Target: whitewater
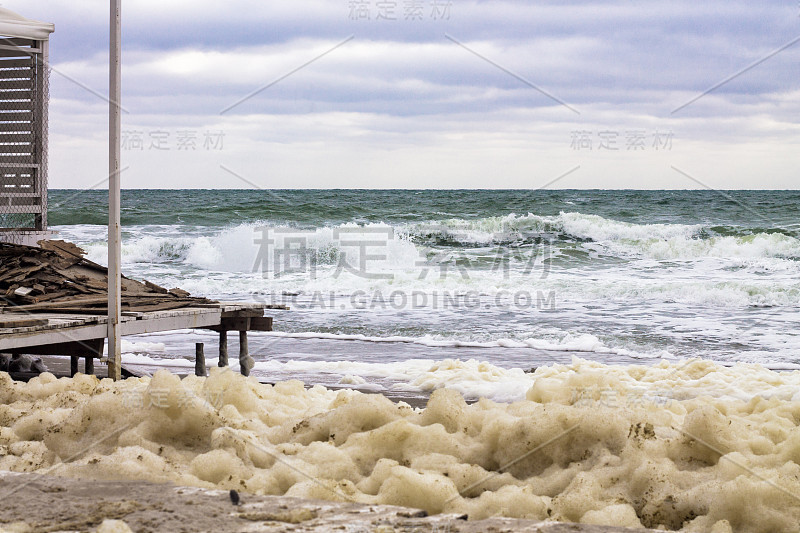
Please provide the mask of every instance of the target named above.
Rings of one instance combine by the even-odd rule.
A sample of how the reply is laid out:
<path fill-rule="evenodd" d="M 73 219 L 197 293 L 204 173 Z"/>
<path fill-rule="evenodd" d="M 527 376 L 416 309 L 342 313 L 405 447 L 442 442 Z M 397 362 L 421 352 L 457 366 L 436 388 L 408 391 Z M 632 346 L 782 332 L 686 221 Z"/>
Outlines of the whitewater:
<path fill-rule="evenodd" d="M 469 397 L 487 396 L 506 401 L 525 395 L 526 371 L 548 364 L 569 364 L 575 356 L 608 364 L 709 359 L 725 365 L 754 362 L 772 369 L 798 369 L 800 342 L 794 330 L 800 295 L 800 230 L 796 217 L 800 196 L 792 192 L 729 193 L 735 201 L 709 191 L 276 191 L 126 191 L 123 214 L 123 268 L 127 275 L 217 299 L 254 301 L 289 306 L 291 311 L 274 311 L 276 332 L 251 338 L 257 373 L 379 391 L 407 388 L 421 393 L 439 387 L 455 387 Z M 56 191 L 53 198 L 55 228 L 62 237 L 83 247 L 92 261 L 106 262 L 101 196 L 92 192 Z M 188 331 L 131 339 L 125 356 L 131 360 L 184 364 L 193 353 L 194 342 L 214 343 L 213 334 Z M 499 370 L 510 387 L 494 386 L 469 367 L 486 363 Z M 419 376 L 447 360 L 466 365 L 460 371 L 423 381 Z"/>

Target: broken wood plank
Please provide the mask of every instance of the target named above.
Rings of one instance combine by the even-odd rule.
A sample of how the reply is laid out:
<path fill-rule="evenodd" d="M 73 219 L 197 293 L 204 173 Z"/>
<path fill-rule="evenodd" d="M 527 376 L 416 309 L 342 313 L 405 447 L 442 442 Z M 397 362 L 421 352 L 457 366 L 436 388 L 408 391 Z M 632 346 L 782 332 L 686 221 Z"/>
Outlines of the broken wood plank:
<path fill-rule="evenodd" d="M 5 243 L 0 243 L 0 255 L 3 259 L 0 265 L 0 295 L 6 295 L 0 301 L 0 310 L 13 309 L 18 311 L 39 313 L 51 311 L 55 313 L 74 312 L 97 314 L 104 312 L 107 306 L 107 269 L 83 258 L 83 251 L 75 245 L 62 241 L 43 241 L 43 249 Z M 128 312 L 172 310 L 194 305 L 213 304 L 209 299 L 191 297 L 188 292 L 177 289 L 170 290 L 148 281 L 141 282 L 123 276 L 122 287 L 122 306 Z"/>
<path fill-rule="evenodd" d="M 52 251 L 62 257 L 68 258 L 75 257 L 82 259 L 86 252 L 82 249 L 73 243 L 61 240 L 40 240 L 38 243 L 42 249 Z"/>
<path fill-rule="evenodd" d="M 14 319 L 4 319 L 0 318 L 0 328 L 6 329 L 11 328 L 22 328 L 40 326 L 49 324 L 47 319 L 20 318 Z"/>
<path fill-rule="evenodd" d="M 164 294 L 168 294 L 170 292 L 165 288 L 157 285 L 146 280 L 145 279 L 144 284 L 145 286 L 155 292 Z"/>
<path fill-rule="evenodd" d="M 143 306 L 131 307 L 130 311 L 145 313 L 157 311 L 161 311 L 177 309 L 192 306 L 192 301 L 178 301 L 174 302 Z"/>
<path fill-rule="evenodd" d="M 187 291 L 183 290 L 179 288 L 173 288 L 168 291 L 169 293 L 182 298 L 186 297 L 190 297 L 190 293 Z"/>
<path fill-rule="evenodd" d="M 17 306 L 11 307 L 15 311 L 32 311 L 47 310 L 64 306 L 64 302 L 45 302 L 36 304 Z M 107 303 L 107 297 L 84 297 L 80 298 L 69 298 L 69 304 L 73 305 L 80 304 L 86 305 Z"/>

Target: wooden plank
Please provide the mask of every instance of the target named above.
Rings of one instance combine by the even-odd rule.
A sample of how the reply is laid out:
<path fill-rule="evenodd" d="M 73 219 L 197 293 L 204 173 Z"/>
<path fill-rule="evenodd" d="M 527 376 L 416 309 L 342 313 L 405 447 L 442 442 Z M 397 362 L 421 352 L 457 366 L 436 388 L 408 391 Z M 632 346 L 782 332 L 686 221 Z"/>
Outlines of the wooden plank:
<path fill-rule="evenodd" d="M 145 279 L 144 283 L 147 288 L 155 292 L 163 294 L 167 294 L 170 292 L 165 288 L 157 285 L 146 280 Z"/>
<path fill-rule="evenodd" d="M 75 258 L 81 259 L 85 255 L 85 251 L 73 243 L 61 240 L 53 240 L 50 239 L 41 241 L 40 246 L 42 249 L 52 251 L 62 257 Z"/>
<path fill-rule="evenodd" d="M 273 317 L 260 317 L 256 318 L 250 318 L 250 331 L 261 331 L 266 332 L 273 331 Z"/>
<path fill-rule="evenodd" d="M 224 314 L 218 327 L 221 329 L 224 329 L 230 331 L 247 331 L 250 327 L 250 322 L 251 318 L 246 316 L 234 317 L 225 317 Z"/>
<path fill-rule="evenodd" d="M 249 355 L 247 331 L 239 331 L 239 344 L 240 350 L 239 355 L 240 371 L 242 375 L 246 377 L 249 376 L 250 372 L 254 365 L 254 359 Z"/>
<path fill-rule="evenodd" d="M 226 331 L 223 330 L 219 332 L 219 353 L 218 366 L 223 368 L 228 366 L 228 356 L 227 335 Z"/>
<path fill-rule="evenodd" d="M 199 313 L 197 309 L 190 308 L 186 309 L 166 312 L 164 313 L 175 313 L 175 316 L 161 317 L 150 317 L 148 313 L 138 320 L 123 323 L 121 327 L 122 335 L 131 335 L 164 331 L 169 331 L 181 329 L 192 329 L 205 328 L 210 325 L 219 324 L 220 318 L 220 314 L 210 310 L 204 313 Z"/>
<path fill-rule="evenodd" d="M 48 325 L 48 320 L 44 319 L 23 318 L 11 319 L 5 319 L 0 316 L 0 328 L 4 329 L 17 328 L 26 328 L 36 326 Z"/>
<path fill-rule="evenodd" d="M 12 306 L 8 308 L 14 312 L 18 312 L 25 311 L 29 312 L 42 311 L 47 311 L 52 308 L 65 307 L 65 302 L 47 302 L 45 303 L 17 306 Z M 106 297 L 86 297 L 84 298 L 76 298 L 68 300 L 70 305 L 76 305 L 80 304 L 85 305 L 94 305 L 106 303 L 107 299 Z"/>
<path fill-rule="evenodd" d="M 136 312 L 145 313 L 157 311 L 170 310 L 183 308 L 191 306 L 191 302 L 185 301 L 177 301 L 175 302 L 170 302 L 148 305 L 130 306 L 129 309 Z M 123 300 L 123 307 L 125 304 Z"/>
<path fill-rule="evenodd" d="M 0 351 L 8 351 L 19 348 L 26 348 L 32 346 L 39 346 L 64 343 L 66 341 L 73 341 L 75 342 L 104 337 L 107 331 L 107 324 L 94 324 L 65 328 L 57 328 L 12 335 L 0 335 Z"/>
<path fill-rule="evenodd" d="M 190 293 L 187 291 L 183 290 L 179 288 L 172 288 L 174 289 L 169 289 L 169 293 L 179 297 L 189 297 Z"/>
<path fill-rule="evenodd" d="M 0 275 L 0 281 L 6 282 L 12 280 L 21 280 L 45 268 L 45 265 L 38 265 L 34 264 L 11 269 L 6 271 Z"/>
<path fill-rule="evenodd" d="M 71 314 L 75 314 L 79 313 L 84 314 L 90 314 L 103 315 L 107 314 L 106 308 L 102 307 L 72 307 L 64 305 L 63 307 L 56 307 L 50 308 L 46 311 L 52 313 Z M 32 313 L 37 311 L 31 310 Z M 39 304 L 31 304 L 35 306 Z M 47 303 L 53 303 L 52 301 Z"/>
<path fill-rule="evenodd" d="M 206 377 L 206 368 L 204 352 L 204 343 L 196 343 L 195 375 L 199 377 Z"/>
<path fill-rule="evenodd" d="M 68 296 L 72 293 L 68 292 L 70 291 L 64 290 L 48 293 L 47 293 L 34 297 L 35 303 L 39 303 L 44 302 L 51 300 Z"/>
<path fill-rule="evenodd" d="M 37 314 L 36 318 L 48 319 L 49 325 L 29 328 L 36 331 L 20 332 L 13 335 L 0 335 L 0 352 L 27 346 L 61 344 L 68 342 L 82 342 L 86 340 L 97 339 L 106 335 L 105 316 L 90 316 L 82 309 L 83 313 L 64 316 L 45 312 Z M 193 307 L 175 310 L 147 313 L 133 317 L 123 316 L 120 330 L 123 335 L 129 335 L 181 329 L 204 328 L 220 324 L 222 312 L 218 309 L 210 309 Z M 16 308 L 4 308 L 0 318 L 6 319 L 15 318 L 30 318 L 25 313 L 8 311 Z M 269 316 L 255 321 L 271 319 Z"/>
<path fill-rule="evenodd" d="M 217 317 L 216 324 L 218 324 L 220 319 L 220 313 L 215 310 L 195 308 L 195 306 L 181 309 L 143 313 L 141 318 L 147 320 L 164 319 L 178 317 L 182 317 L 190 315 L 195 315 L 199 316 L 212 315 Z"/>
<path fill-rule="evenodd" d="M 225 318 L 256 317 L 261 317 L 264 313 L 263 309 L 242 309 L 244 310 L 229 311 L 223 310 L 222 317 Z"/>
<path fill-rule="evenodd" d="M 32 355 L 50 355 L 77 356 L 97 358 L 101 358 L 103 350 L 104 342 L 104 338 L 99 338 L 80 341 L 69 341 L 58 343 L 54 343 L 38 346 L 33 346 L 12 350 L 8 350 L 12 353 L 24 353 Z"/>

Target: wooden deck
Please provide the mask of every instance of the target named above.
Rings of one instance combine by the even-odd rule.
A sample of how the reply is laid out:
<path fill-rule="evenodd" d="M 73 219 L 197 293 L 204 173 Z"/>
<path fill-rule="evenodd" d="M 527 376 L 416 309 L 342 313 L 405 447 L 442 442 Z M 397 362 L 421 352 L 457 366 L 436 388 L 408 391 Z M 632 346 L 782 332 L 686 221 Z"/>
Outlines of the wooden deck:
<path fill-rule="evenodd" d="M 30 313 L 15 311 L 13 307 L 2 307 L 0 311 L 0 352 L 42 355 L 67 355 L 72 357 L 72 374 L 77 372 L 79 356 L 85 358 L 87 373 L 92 372 L 94 358 L 102 358 L 104 343 L 107 336 L 108 320 L 106 316 L 94 314 Z M 215 330 L 220 333 L 220 365 L 227 364 L 227 331 L 239 331 L 240 345 L 239 357 L 242 373 L 248 375 L 253 362 L 247 350 L 247 331 L 272 331 L 272 317 L 263 316 L 265 309 L 274 307 L 256 303 L 222 303 L 163 311 L 123 313 L 120 329 L 123 336 L 195 328 Z"/>

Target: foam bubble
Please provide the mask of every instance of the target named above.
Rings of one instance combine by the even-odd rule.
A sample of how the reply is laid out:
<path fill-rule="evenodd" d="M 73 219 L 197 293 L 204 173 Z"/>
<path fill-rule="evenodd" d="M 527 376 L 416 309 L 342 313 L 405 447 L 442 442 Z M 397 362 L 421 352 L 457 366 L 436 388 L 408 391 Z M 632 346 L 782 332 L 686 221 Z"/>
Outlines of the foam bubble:
<path fill-rule="evenodd" d="M 297 380 L 269 386 L 217 368 L 206 378 L 174 376 L 162 370 L 153 377 L 114 382 L 83 375 L 58 379 L 46 373 L 26 383 L 15 382 L 0 372 L 0 468 L 13 471 L 38 471 L 94 479 L 135 479 L 299 497 L 416 506 L 431 512 L 467 513 L 471 519 L 499 516 L 692 531 L 793 531 L 800 519 L 800 505 L 792 495 L 800 492 L 800 434 L 795 426 L 800 413 L 800 372 L 776 373 L 750 364 L 726 368 L 703 360 L 642 366 L 611 367 L 576 359 L 573 364 L 542 367 L 534 373 L 525 399 L 506 405 L 484 400 L 469 406 L 455 389 L 436 389 L 425 410 L 415 410 L 377 395 L 303 387 Z M 431 366 L 430 373 L 473 372 L 480 380 L 503 382 L 511 375 L 490 366 L 444 361 Z M 665 387 L 675 394 L 666 402 L 656 401 L 652 394 Z"/>

